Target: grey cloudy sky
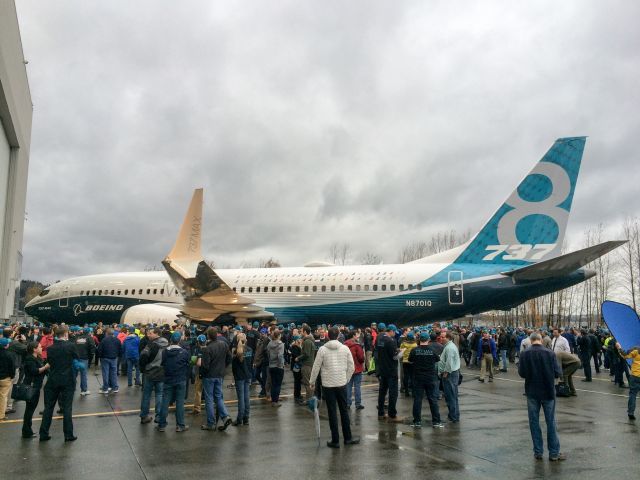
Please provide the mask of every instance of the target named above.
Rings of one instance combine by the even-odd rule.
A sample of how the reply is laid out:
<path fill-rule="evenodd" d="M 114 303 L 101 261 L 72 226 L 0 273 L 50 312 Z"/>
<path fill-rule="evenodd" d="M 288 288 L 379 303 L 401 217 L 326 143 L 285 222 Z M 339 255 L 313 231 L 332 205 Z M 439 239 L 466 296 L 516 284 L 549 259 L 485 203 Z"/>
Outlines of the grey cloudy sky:
<path fill-rule="evenodd" d="M 640 3 L 587 1 L 510 2 L 270 1 L 259 2 L 161 1 L 110 2 L 20 0 L 17 6 L 34 107 L 34 116 L 22 277 L 47 281 L 94 273 L 139 270 L 158 263 L 170 249 L 194 188 L 205 188 L 204 251 L 219 266 L 234 266 L 272 256 L 288 267 L 327 257 L 331 242 L 348 242 L 355 254 L 374 251 L 388 263 L 396 262 L 401 246 L 447 228 L 477 231 L 558 136 L 589 135 L 569 228 L 569 239 L 579 244 L 585 227 L 605 222 L 608 238 L 616 238 L 623 218 L 640 213 L 638 151 L 640 92 Z"/>

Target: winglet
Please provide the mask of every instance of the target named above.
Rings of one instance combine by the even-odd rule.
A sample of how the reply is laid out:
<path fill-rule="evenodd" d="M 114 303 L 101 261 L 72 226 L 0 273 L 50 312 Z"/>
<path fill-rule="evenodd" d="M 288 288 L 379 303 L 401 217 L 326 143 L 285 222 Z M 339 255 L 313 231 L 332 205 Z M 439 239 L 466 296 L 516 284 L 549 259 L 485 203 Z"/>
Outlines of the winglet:
<path fill-rule="evenodd" d="M 190 205 L 183 222 L 177 239 L 172 249 L 163 262 L 167 262 L 174 269 L 185 278 L 192 278 L 196 276 L 198 264 L 202 259 L 201 246 L 202 209 L 203 199 L 203 189 L 199 188 L 194 191 Z"/>

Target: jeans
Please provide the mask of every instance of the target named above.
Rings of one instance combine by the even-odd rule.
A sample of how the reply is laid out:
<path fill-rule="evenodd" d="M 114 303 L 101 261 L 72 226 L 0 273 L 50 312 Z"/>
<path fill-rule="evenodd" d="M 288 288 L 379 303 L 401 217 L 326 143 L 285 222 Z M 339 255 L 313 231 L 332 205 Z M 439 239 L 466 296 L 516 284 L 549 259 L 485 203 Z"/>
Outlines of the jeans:
<path fill-rule="evenodd" d="M 531 397 L 527 397 L 527 402 L 529 423 L 534 449 L 534 455 L 542 455 L 544 450 L 542 433 L 539 422 L 540 407 L 542 407 L 544 414 L 547 427 L 547 442 L 550 457 L 556 457 L 560 452 L 560 444 L 556 429 L 555 414 L 555 399 L 549 400 L 539 400 Z"/>
<path fill-rule="evenodd" d="M 502 364 L 502 368 L 503 370 L 507 370 L 507 365 L 508 367 L 507 360 L 507 350 L 505 349 L 501 350 L 500 349 L 500 353 Z"/>
<path fill-rule="evenodd" d="M 343 436 L 343 440 L 347 441 L 352 439 L 352 435 L 350 427 L 349 411 L 347 405 L 347 395 L 346 386 L 340 387 L 323 387 L 323 396 L 326 403 L 328 414 L 332 440 L 333 443 L 339 443 L 339 435 L 337 413 L 338 409 L 340 413 L 341 424 Z"/>
<path fill-rule="evenodd" d="M 166 427 L 167 423 L 168 410 L 170 403 L 175 402 L 175 407 L 176 423 L 178 427 L 185 427 L 184 412 L 184 400 L 186 385 L 186 381 L 175 384 L 170 384 L 164 383 L 163 389 L 162 404 L 159 415 L 158 421 L 159 427 Z"/>
<path fill-rule="evenodd" d="M 132 384 L 133 369 L 135 368 L 135 384 L 138 385 L 140 384 L 140 378 L 139 359 L 128 359 L 126 360 L 127 364 L 127 371 L 128 385 L 131 386 Z"/>
<path fill-rule="evenodd" d="M 212 426 L 216 425 L 217 419 L 214 408 L 217 409 L 217 413 L 220 418 L 224 419 L 229 416 L 224 404 L 222 387 L 223 383 L 223 378 L 204 378 L 203 383 L 205 399 L 205 405 L 207 416 L 207 425 Z"/>
<path fill-rule="evenodd" d="M 105 391 L 109 389 L 118 389 L 117 366 L 117 359 L 102 358 L 101 363 L 103 382 L 103 390 Z"/>
<path fill-rule="evenodd" d="M 155 392 L 155 401 L 156 419 L 158 416 L 162 405 L 163 395 L 163 381 L 153 381 L 143 377 L 143 387 L 140 417 L 143 418 L 149 416 L 150 412 L 150 404 L 152 393 Z"/>
<path fill-rule="evenodd" d="M 281 387 L 284 375 L 284 368 L 269 368 L 269 372 L 271 376 L 272 385 L 271 386 L 271 399 L 273 403 L 278 403 L 281 389 Z"/>
<path fill-rule="evenodd" d="M 421 421 L 422 402 L 424 394 L 426 393 L 430 408 L 432 419 L 432 424 L 435 425 L 441 422 L 438 403 L 439 393 L 439 382 L 437 378 L 429 381 L 419 381 L 414 384 L 413 420 L 417 422 Z"/>
<path fill-rule="evenodd" d="M 389 395 L 388 412 L 389 417 L 394 418 L 397 416 L 396 406 L 398 395 L 398 376 L 380 376 L 379 379 L 378 408 L 378 416 L 384 416 L 385 412 L 384 405 L 385 398 L 388 390 Z"/>
<path fill-rule="evenodd" d="M 240 379 L 235 379 L 235 385 L 236 393 L 238 401 L 238 408 L 237 421 L 241 423 L 244 419 L 248 419 L 250 415 L 250 386 L 251 380 L 249 379 L 244 380 Z"/>
<path fill-rule="evenodd" d="M 629 382 L 629 388 L 628 411 L 628 415 L 634 415 L 636 404 L 636 399 L 637 395 L 640 390 L 640 376 L 636 376 L 630 375 L 628 380 Z"/>
<path fill-rule="evenodd" d="M 460 417 L 458 398 L 458 386 L 460 375 L 460 371 L 458 370 L 453 372 L 449 373 L 447 377 L 442 379 L 444 395 L 448 410 L 448 419 L 455 422 L 459 421 Z"/>
<path fill-rule="evenodd" d="M 354 373 L 351 378 L 347 385 L 347 403 L 348 407 L 351 407 L 353 391 L 355 388 L 355 402 L 356 406 L 362 405 L 361 392 L 362 373 Z"/>
<path fill-rule="evenodd" d="M 86 392 L 88 389 L 88 377 L 87 379 L 88 360 L 82 360 L 81 358 L 80 362 L 84 364 L 85 368 L 85 369 L 76 370 L 75 372 L 75 376 L 77 379 L 77 374 L 80 373 L 80 386 L 81 392 Z"/>

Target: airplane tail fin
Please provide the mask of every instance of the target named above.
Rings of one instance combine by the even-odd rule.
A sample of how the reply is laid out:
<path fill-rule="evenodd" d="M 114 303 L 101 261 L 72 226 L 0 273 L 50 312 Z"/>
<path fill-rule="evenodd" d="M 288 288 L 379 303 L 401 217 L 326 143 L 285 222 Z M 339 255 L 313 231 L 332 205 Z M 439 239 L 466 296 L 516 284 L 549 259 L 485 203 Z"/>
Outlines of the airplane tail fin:
<path fill-rule="evenodd" d="M 522 181 L 476 236 L 470 240 L 455 261 L 461 263 L 525 265 L 551 258 L 560 254 L 580 168 L 586 137 L 559 138 Z"/>
<path fill-rule="evenodd" d="M 177 239 L 172 249 L 163 262 L 169 265 L 180 275 L 184 278 L 195 278 L 197 271 L 199 262 L 203 259 L 201 251 L 201 233 L 202 219 L 203 189 L 199 188 L 194 191 L 192 199 L 182 225 Z"/>

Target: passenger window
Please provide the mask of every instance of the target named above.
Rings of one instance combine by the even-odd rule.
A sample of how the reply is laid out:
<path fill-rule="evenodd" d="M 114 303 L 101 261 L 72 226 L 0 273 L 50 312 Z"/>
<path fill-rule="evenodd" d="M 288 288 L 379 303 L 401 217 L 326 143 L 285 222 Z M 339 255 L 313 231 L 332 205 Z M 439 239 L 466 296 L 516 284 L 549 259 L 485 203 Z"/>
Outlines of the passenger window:
<path fill-rule="evenodd" d="M 373 285 L 373 291 L 377 291 L 378 289 L 378 285 L 376 284 L 377 285 Z"/>
<path fill-rule="evenodd" d="M 114 295 L 114 290 L 111 290 L 111 295 Z"/>
<path fill-rule="evenodd" d="M 353 290 L 353 286 L 352 285 L 348 285 L 347 288 L 348 291 L 352 291 Z"/>
<path fill-rule="evenodd" d="M 291 292 L 292 291 L 292 287 L 290 286 L 287 287 L 287 292 Z"/>
<path fill-rule="evenodd" d="M 276 288 L 277 287 L 273 286 L 271 291 L 272 291 L 273 294 L 276 290 Z"/>
<path fill-rule="evenodd" d="M 236 292 L 237 292 L 236 287 L 233 287 L 233 291 Z"/>
<path fill-rule="evenodd" d="M 331 292 L 335 292 L 335 285 L 332 285 L 330 288 Z"/>
<path fill-rule="evenodd" d="M 139 295 L 143 293 L 143 290 L 141 289 L 139 289 L 138 293 Z"/>
<path fill-rule="evenodd" d="M 313 292 L 316 292 L 317 290 L 317 286 L 314 285 L 312 288 Z"/>
<path fill-rule="evenodd" d="M 241 287 L 241 293 L 244 293 L 245 291 L 245 287 Z"/>
<path fill-rule="evenodd" d="M 393 285 L 390 285 L 390 289 L 391 291 L 395 291 L 395 284 L 391 284 Z"/>
<path fill-rule="evenodd" d="M 260 293 L 261 289 L 262 288 L 258 286 L 257 288 L 256 286 L 256 292 L 259 293 Z"/>
<path fill-rule="evenodd" d="M 300 291 L 300 287 L 298 286 L 295 287 L 295 292 L 299 292 Z"/>
<path fill-rule="evenodd" d="M 118 290 L 117 293 L 117 295 L 121 295 L 121 290 Z"/>
<path fill-rule="evenodd" d="M 369 291 L 369 285 L 365 285 L 364 287 L 364 291 Z"/>
<path fill-rule="evenodd" d="M 408 285 L 408 290 L 412 290 L 413 289 L 413 285 L 411 284 Z"/>
<path fill-rule="evenodd" d="M 164 295 L 164 289 L 163 287 L 160 291 L 161 296 L 163 293 Z"/>
<path fill-rule="evenodd" d="M 128 295 L 128 291 L 129 293 L 128 289 L 125 289 L 125 293 L 123 294 Z"/>
<path fill-rule="evenodd" d="M 305 292 L 308 292 L 309 291 L 309 287 L 307 286 L 305 286 L 304 289 Z"/>
<path fill-rule="evenodd" d="M 81 289 L 80 295 L 83 295 L 84 293 L 83 289 L 82 291 Z"/>
<path fill-rule="evenodd" d="M 404 286 L 405 285 L 401 284 L 399 286 L 399 291 L 404 291 Z"/>
<path fill-rule="evenodd" d="M 383 284 L 381 287 L 381 289 L 382 291 L 386 291 L 386 288 L 387 286 Z"/>
<path fill-rule="evenodd" d="M 322 292 L 326 292 L 326 286 L 323 285 L 321 288 Z"/>
<path fill-rule="evenodd" d="M 98 293 L 98 295 L 102 295 L 102 290 L 99 290 Z"/>
<path fill-rule="evenodd" d="M 253 287 L 249 287 L 248 290 L 249 293 L 252 293 L 253 289 Z"/>
<path fill-rule="evenodd" d="M 360 285 L 356 285 L 356 291 L 360 291 L 361 290 L 361 286 Z"/>
<path fill-rule="evenodd" d="M 279 292 L 283 292 L 284 291 L 284 287 L 282 286 L 279 287 Z"/>
<path fill-rule="evenodd" d="M 422 284 L 418 284 L 417 287 L 418 290 L 422 290 Z"/>
<path fill-rule="evenodd" d="M 339 291 L 342 292 L 344 292 L 344 285 L 340 285 L 339 287 Z"/>

